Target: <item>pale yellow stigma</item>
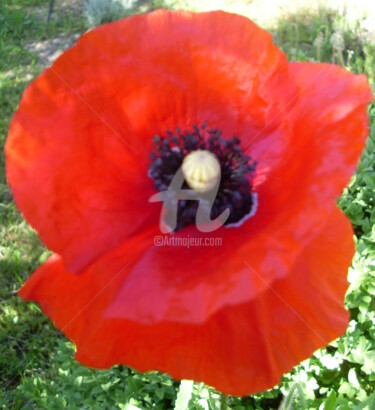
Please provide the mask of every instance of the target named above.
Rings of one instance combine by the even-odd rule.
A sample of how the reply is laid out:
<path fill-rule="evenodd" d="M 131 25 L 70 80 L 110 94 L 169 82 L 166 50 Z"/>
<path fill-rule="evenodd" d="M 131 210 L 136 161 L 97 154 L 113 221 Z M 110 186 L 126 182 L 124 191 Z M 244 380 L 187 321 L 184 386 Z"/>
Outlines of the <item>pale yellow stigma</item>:
<path fill-rule="evenodd" d="M 184 159 L 182 165 L 182 171 L 188 186 L 197 191 L 204 192 L 211 190 L 218 182 L 219 177 L 220 179 L 221 170 L 219 162 L 216 156 L 207 150 L 196 150 L 188 154 Z"/>

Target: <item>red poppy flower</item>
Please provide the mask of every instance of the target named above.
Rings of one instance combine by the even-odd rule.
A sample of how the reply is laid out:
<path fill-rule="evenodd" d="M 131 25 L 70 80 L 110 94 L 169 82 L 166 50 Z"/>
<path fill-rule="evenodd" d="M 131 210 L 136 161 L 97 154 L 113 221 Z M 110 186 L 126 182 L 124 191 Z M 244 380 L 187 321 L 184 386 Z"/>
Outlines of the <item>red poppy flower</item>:
<path fill-rule="evenodd" d="M 175 377 L 203 381 L 226 393 L 240 395 L 267 389 L 278 383 L 282 374 L 345 331 L 349 317 L 343 303 L 347 285 L 346 276 L 354 251 L 352 227 L 335 203 L 354 170 L 367 136 L 366 105 L 372 98 L 366 77 L 354 75 L 335 65 L 309 63 L 288 63 L 285 55 L 273 44 L 271 36 L 246 18 L 222 12 L 201 13 L 159 11 L 104 25 L 86 34 L 28 87 L 13 120 L 6 146 L 7 174 L 18 207 L 54 254 L 31 276 L 19 293 L 26 300 L 37 301 L 58 327 L 77 345 L 77 360 L 86 365 L 103 369 L 122 362 L 141 371 L 162 370 Z M 211 151 L 219 160 L 223 177 L 212 212 L 230 208 L 231 221 L 212 233 L 202 233 L 194 225 L 194 201 L 179 202 L 177 231 L 166 238 L 221 238 L 222 246 L 156 247 L 161 204 L 149 202 L 151 196 L 166 189 L 166 184 L 187 153 L 198 149 Z"/>

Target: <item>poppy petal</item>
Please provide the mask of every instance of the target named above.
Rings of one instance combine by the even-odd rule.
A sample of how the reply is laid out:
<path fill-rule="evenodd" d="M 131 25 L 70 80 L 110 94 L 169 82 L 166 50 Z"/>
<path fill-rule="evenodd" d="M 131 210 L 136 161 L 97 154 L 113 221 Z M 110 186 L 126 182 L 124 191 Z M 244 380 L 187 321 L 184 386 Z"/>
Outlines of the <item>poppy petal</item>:
<path fill-rule="evenodd" d="M 171 321 L 147 323 L 122 317 L 123 311 L 116 317 L 110 317 L 107 312 L 122 283 L 126 282 L 131 266 L 125 266 L 131 256 L 118 252 L 111 256 L 109 265 L 108 259 L 92 265 L 80 275 L 71 274 L 65 270 L 60 257 L 53 256 L 35 272 L 22 288 L 20 294 L 24 299 L 36 301 L 55 323 L 77 346 L 77 360 L 90 367 L 106 368 L 119 363 L 127 364 L 141 371 L 158 370 L 167 372 L 177 379 L 186 378 L 204 382 L 228 394 L 242 395 L 266 389 L 279 382 L 280 376 L 300 361 L 311 355 L 313 351 L 332 340 L 344 332 L 348 321 L 348 315 L 342 303 L 347 286 L 345 274 L 354 250 L 351 225 L 339 210 L 335 209 L 320 228 L 318 234 L 301 252 L 289 275 L 270 283 L 253 270 L 250 260 L 244 262 L 244 267 L 266 285 L 265 290 L 250 301 L 219 310 L 203 323 L 178 323 Z M 137 303 L 149 303 L 150 293 Z M 153 298 L 163 303 L 155 292 Z"/>
<path fill-rule="evenodd" d="M 309 207 L 311 216 L 317 216 L 327 208 L 329 213 L 354 172 L 365 143 L 368 131 L 367 105 L 373 98 L 367 77 L 363 75 L 355 75 L 337 66 L 328 64 L 306 63 L 290 63 L 290 69 L 298 87 L 298 98 L 284 118 L 284 123 L 274 138 L 277 139 L 280 133 L 286 133 L 289 137 L 288 147 L 283 151 L 278 164 L 274 163 L 270 170 L 261 171 L 263 153 L 269 150 L 266 144 L 259 144 L 255 148 L 250 144 L 248 153 L 259 160 L 259 180 L 257 188 L 260 203 L 258 217 L 259 223 L 263 224 L 272 219 L 273 215 L 282 213 L 291 214 L 290 208 L 299 209 Z M 310 221 L 305 219 L 306 232 L 315 225 L 312 217 Z"/>
<path fill-rule="evenodd" d="M 236 134 L 245 142 L 271 122 L 274 130 L 281 121 L 281 117 L 276 115 L 296 92 L 285 55 L 272 44 L 272 36 L 246 18 L 221 12 L 201 13 L 158 11 L 150 14 L 134 16 L 96 29 L 86 34 L 35 81 L 27 89 L 12 122 L 6 146 L 7 174 L 17 205 L 48 247 L 62 256 L 69 270 L 78 272 L 92 261 L 130 236 L 158 220 L 159 208 L 147 201 L 155 191 L 147 174 L 153 135 L 178 127 L 187 128 L 205 121 L 229 136 Z M 273 138 L 269 134 L 260 136 L 253 145 L 273 141 L 272 148 L 263 153 L 262 162 L 270 168 L 272 161 L 277 162 L 288 140 L 286 133 Z"/>

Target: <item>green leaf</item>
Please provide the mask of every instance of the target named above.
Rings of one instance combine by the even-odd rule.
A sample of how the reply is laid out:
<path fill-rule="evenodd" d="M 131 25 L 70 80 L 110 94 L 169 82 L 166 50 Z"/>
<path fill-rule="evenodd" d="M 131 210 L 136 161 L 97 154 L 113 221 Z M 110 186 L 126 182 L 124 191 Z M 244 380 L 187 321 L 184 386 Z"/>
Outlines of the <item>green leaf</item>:
<path fill-rule="evenodd" d="M 375 410 L 375 393 L 374 393 L 365 401 L 359 405 L 354 408 L 354 410 Z"/>
<path fill-rule="evenodd" d="M 335 395 L 334 391 L 332 391 L 324 405 L 324 410 L 335 410 L 336 399 L 336 395 Z"/>

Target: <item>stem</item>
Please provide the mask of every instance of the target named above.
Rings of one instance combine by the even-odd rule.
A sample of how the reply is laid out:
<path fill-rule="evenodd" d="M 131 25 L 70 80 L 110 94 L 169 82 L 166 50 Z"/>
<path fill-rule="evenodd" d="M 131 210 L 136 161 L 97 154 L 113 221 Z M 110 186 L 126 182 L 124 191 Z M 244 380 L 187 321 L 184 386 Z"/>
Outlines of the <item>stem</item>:
<path fill-rule="evenodd" d="M 343 67 L 345 66 L 344 57 L 343 59 L 343 54 L 342 50 L 339 50 L 339 60 L 341 64 L 342 68 Z"/>
<path fill-rule="evenodd" d="M 221 403 L 220 410 L 226 410 L 230 409 L 228 407 L 228 396 L 222 393 L 221 396 Z"/>
<path fill-rule="evenodd" d="M 194 382 L 191 380 L 181 380 L 179 390 L 177 394 L 174 410 L 186 410 L 192 397 L 192 393 Z"/>
<path fill-rule="evenodd" d="M 300 402 L 300 409 L 302 410 L 306 410 L 306 405 L 303 388 L 300 383 L 297 382 L 292 385 L 288 394 L 280 408 L 280 410 L 292 410 L 293 406 L 295 392 L 297 389 Z"/>

